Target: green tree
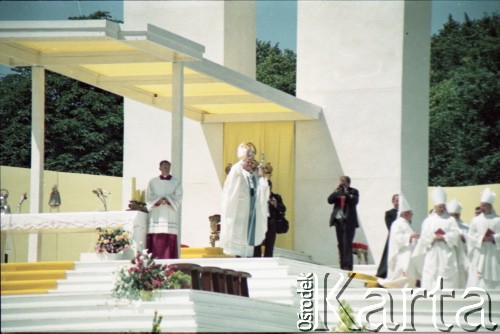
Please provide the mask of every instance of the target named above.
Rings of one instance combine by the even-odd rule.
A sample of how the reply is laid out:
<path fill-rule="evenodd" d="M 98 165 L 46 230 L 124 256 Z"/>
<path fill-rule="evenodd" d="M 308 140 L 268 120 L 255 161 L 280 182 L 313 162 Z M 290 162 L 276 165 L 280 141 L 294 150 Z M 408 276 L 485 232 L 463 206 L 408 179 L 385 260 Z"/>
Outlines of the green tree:
<path fill-rule="evenodd" d="M 257 39 L 256 52 L 256 78 L 257 80 L 270 86 L 295 96 L 296 90 L 296 55 L 292 50 L 286 49 L 283 52 L 279 47 L 278 42 L 272 47 L 270 42 L 264 42 Z"/>
<path fill-rule="evenodd" d="M 118 176 L 122 176 L 123 144 L 123 101 L 122 97 L 103 91 L 97 88 L 52 72 L 46 72 L 45 117 L 45 166 L 46 170 Z M 2 126 L 0 130 L 1 143 L 0 160 L 2 165 L 18 167 L 30 167 L 31 134 L 31 68 L 19 68 L 14 70 L 14 74 L 7 75 L 0 83 L 0 112 L 2 119 Z"/>
<path fill-rule="evenodd" d="M 30 167 L 30 161 L 31 123 L 31 81 L 26 79 L 26 70 L 22 68 L 13 70 L 20 74 L 10 74 L 4 77 L 0 82 L 0 117 L 1 121 L 0 132 L 0 161 L 1 165 L 16 167 Z"/>
<path fill-rule="evenodd" d="M 431 46 L 430 137 L 429 183 L 434 186 L 459 186 L 500 182 L 500 142 L 499 75 L 500 43 L 498 35 L 500 31 L 500 17 L 496 14 L 477 20 L 470 20 L 466 15 L 464 23 L 458 23 L 451 17 L 438 34 L 432 37 Z"/>

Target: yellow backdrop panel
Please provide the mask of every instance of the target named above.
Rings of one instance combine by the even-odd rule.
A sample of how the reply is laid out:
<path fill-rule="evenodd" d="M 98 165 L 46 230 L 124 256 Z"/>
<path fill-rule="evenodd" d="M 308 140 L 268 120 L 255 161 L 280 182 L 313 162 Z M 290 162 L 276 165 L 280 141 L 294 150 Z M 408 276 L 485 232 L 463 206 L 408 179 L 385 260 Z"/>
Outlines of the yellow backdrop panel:
<path fill-rule="evenodd" d="M 119 211 L 127 209 L 122 206 L 122 177 L 117 177 L 81 174 L 49 171 L 44 171 L 44 182 L 42 192 L 42 212 L 87 212 L 104 211 L 103 202 L 91 191 L 97 188 L 102 188 L 111 193 L 107 199 L 107 211 Z M 81 252 L 93 252 L 96 238 L 96 231 L 74 233 L 68 232 L 48 232 L 40 233 L 39 247 L 40 261 L 48 261 L 79 260 Z M 9 191 L 8 203 L 13 214 L 21 213 L 25 214 L 29 213 L 31 200 L 30 191 L 30 169 L 4 166 L 0 166 L 0 187 Z M 28 233 L 11 233 L 11 251 L 9 257 L 9 262 L 26 262 L 28 256 L 27 252 L 28 246 Z M 48 204 L 53 185 L 58 187 L 62 204 L 58 209 L 51 209 Z M 2 231 L 0 242 L 1 249 L 3 255 L 7 239 L 6 233 Z M 28 198 L 18 209 L 19 200 L 25 191 Z M 0 260 L 4 263 L 4 257 Z"/>
<path fill-rule="evenodd" d="M 294 175 L 295 171 L 294 164 L 295 157 L 294 138 L 294 122 L 256 122 L 254 123 L 226 123 L 224 126 L 224 168 L 230 163 L 234 163 L 238 161 L 237 154 L 236 155 L 238 145 L 243 142 L 251 142 L 256 146 L 257 150 L 256 160 L 259 161 L 264 153 L 266 163 L 270 162 L 273 168 L 273 172 L 271 178 L 273 185 L 273 192 L 280 194 L 287 209 L 287 218 L 290 223 L 289 233 L 277 235 L 276 247 L 292 250 L 294 242 Z"/>

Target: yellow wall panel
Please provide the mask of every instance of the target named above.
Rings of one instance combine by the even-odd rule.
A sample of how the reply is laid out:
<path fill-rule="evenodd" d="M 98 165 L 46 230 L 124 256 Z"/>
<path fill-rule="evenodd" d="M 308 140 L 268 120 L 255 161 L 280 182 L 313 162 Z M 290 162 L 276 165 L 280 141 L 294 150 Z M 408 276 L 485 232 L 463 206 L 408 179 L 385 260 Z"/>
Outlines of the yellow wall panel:
<path fill-rule="evenodd" d="M 295 167 L 294 162 L 295 158 L 294 133 L 294 122 L 256 122 L 254 123 L 226 123 L 224 126 L 224 168 L 229 163 L 234 163 L 238 161 L 236 153 L 238 145 L 243 142 L 251 142 L 257 147 L 257 154 L 255 158 L 258 162 L 261 158 L 261 154 L 264 154 L 266 163 L 270 162 L 273 168 L 273 172 L 271 178 L 273 185 L 273 192 L 280 194 L 282 197 L 287 210 L 286 216 L 290 223 L 290 230 L 285 234 L 278 234 L 276 242 L 276 247 L 292 250 L 294 242 L 294 179 Z"/>

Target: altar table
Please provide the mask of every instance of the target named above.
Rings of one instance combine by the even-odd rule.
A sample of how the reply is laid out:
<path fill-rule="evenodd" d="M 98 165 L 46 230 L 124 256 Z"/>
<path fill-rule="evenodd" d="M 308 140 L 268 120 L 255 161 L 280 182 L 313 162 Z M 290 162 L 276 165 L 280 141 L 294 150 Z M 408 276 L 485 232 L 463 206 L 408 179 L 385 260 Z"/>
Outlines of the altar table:
<path fill-rule="evenodd" d="M 132 241 L 132 249 L 141 251 L 146 242 L 147 226 L 147 213 L 139 211 L 108 211 L 104 212 L 82 212 L 60 213 L 20 214 L 1 214 L 1 231 L 15 233 L 29 233 L 28 250 L 28 262 L 36 262 L 38 259 L 38 247 L 39 233 L 50 232 L 76 232 L 94 230 L 98 227 L 104 228 L 120 226 L 131 234 Z"/>

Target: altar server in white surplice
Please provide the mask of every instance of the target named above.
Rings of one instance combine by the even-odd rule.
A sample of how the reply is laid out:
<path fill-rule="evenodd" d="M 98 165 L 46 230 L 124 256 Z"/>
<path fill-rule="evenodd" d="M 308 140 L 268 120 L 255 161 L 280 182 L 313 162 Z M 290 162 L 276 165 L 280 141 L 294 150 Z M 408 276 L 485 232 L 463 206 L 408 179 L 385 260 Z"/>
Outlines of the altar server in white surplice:
<path fill-rule="evenodd" d="M 458 288 L 465 289 L 467 284 L 469 268 L 469 262 L 467 250 L 467 244 L 466 242 L 469 226 L 462 221 L 460 217 L 462 208 L 461 203 L 457 199 L 453 199 L 447 203 L 446 208 L 449 215 L 455 218 L 458 227 L 460 232 L 460 238 L 461 242 L 458 243 L 457 259 L 459 276 Z"/>
<path fill-rule="evenodd" d="M 446 211 L 446 195 L 444 191 L 441 187 L 437 187 L 432 193 L 432 198 L 434 205 L 434 212 L 427 217 L 422 224 L 422 229 L 419 241 L 412 256 L 415 260 L 422 259 L 420 267 L 421 273 L 421 287 L 430 290 L 436 287 L 439 277 L 443 277 L 443 288 L 459 288 L 458 261 L 458 257 L 457 253 L 460 240 L 460 233 L 455 218 L 451 217 Z"/>
<path fill-rule="evenodd" d="M 153 255 L 153 258 L 168 259 L 179 258 L 177 236 L 179 227 L 178 214 L 181 206 L 182 194 L 182 185 L 180 180 L 170 175 L 171 163 L 165 160 L 160 162 L 160 167 L 161 175 L 150 180 L 147 190 L 147 198 L 146 203 L 149 214 L 147 241 L 147 247 Z"/>
<path fill-rule="evenodd" d="M 221 246 L 225 254 L 243 257 L 249 257 L 253 256 L 254 246 L 260 244 L 265 237 L 265 233 L 267 229 L 268 206 L 267 203 L 269 198 L 270 192 L 267 180 L 263 176 L 262 168 L 258 168 L 257 171 L 253 171 L 254 163 L 253 158 L 256 152 L 255 147 L 251 143 L 239 145 L 238 152 L 239 161 L 231 167 L 223 187 L 221 209 L 221 229 L 220 238 Z"/>
<path fill-rule="evenodd" d="M 413 214 L 411 207 L 403 194 L 399 194 L 398 218 L 392 223 L 390 231 L 387 263 L 388 265 L 387 278 L 378 280 L 379 284 L 387 288 L 414 287 L 418 278 L 417 270 L 414 267 L 415 263 L 411 261 L 411 256 L 420 234 L 412 230 L 411 221 Z"/>
<path fill-rule="evenodd" d="M 493 208 L 493 203 L 497 195 L 488 188 L 482 191 L 480 202 L 481 214 L 473 218 L 469 228 L 468 239 L 468 248 L 470 265 L 469 276 L 467 287 L 478 287 L 486 289 L 500 289 L 500 217 L 495 212 Z"/>

